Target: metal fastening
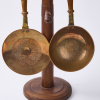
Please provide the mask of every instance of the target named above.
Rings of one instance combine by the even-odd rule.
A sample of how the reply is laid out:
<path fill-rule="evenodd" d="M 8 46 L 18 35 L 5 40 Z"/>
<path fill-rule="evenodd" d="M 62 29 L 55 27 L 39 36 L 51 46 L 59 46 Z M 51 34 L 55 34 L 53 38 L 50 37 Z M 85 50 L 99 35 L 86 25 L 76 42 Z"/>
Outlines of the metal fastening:
<path fill-rule="evenodd" d="M 53 18 L 50 11 L 48 10 L 45 11 L 44 21 L 47 23 L 51 23 L 53 20 Z"/>

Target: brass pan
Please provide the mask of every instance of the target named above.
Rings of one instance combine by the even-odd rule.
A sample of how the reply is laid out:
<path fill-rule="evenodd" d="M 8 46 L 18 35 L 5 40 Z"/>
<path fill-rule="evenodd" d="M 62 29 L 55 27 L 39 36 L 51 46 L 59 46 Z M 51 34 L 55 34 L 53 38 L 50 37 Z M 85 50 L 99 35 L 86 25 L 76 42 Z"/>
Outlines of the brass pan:
<path fill-rule="evenodd" d="M 84 29 L 78 26 L 74 26 L 73 15 L 73 0 L 68 0 L 69 9 L 68 13 L 69 11 L 69 26 L 65 27 L 64 28 L 59 30 L 53 37 L 51 40 L 49 50 L 50 57 L 53 63 L 59 68 L 65 71 L 74 72 L 72 71 L 77 71 L 85 67 L 91 60 L 93 56 L 94 52 L 94 43 L 92 38 L 88 32 Z"/>
<path fill-rule="evenodd" d="M 35 74 L 41 71 L 46 68 L 49 63 L 50 60 L 49 55 L 49 43 L 45 37 L 39 32 L 35 30 L 31 29 L 28 29 L 27 18 L 27 0 L 22 0 L 23 14 L 24 18 L 23 16 L 23 29 L 17 30 L 11 33 L 5 40 L 3 44 L 2 50 L 2 54 L 5 62 L 9 68 L 16 72 L 20 74 L 26 75 L 30 75 Z"/>

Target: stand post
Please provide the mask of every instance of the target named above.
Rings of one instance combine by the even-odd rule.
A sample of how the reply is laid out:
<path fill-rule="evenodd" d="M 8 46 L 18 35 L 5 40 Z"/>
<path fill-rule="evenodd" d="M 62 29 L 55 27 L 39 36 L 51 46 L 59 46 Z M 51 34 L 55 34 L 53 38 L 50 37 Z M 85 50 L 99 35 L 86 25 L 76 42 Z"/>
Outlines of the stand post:
<path fill-rule="evenodd" d="M 48 39 L 49 43 L 53 35 L 53 0 L 42 0 L 42 34 Z M 48 66 L 42 71 L 42 87 L 47 88 L 52 88 L 54 86 L 53 75 L 53 64 L 50 62 Z"/>

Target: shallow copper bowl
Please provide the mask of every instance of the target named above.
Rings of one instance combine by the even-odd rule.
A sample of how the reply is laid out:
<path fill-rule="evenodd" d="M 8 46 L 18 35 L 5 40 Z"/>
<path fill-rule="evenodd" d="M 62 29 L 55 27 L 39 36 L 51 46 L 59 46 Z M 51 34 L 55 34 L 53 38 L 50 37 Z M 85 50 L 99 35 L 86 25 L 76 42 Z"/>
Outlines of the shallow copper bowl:
<path fill-rule="evenodd" d="M 5 40 L 3 44 L 2 50 L 2 54 L 5 62 L 9 68 L 16 72 L 20 74 L 26 75 L 30 75 L 35 74 L 41 71 L 46 68 L 50 61 L 49 54 L 49 42 L 47 40 L 42 34 L 35 30 L 31 29 L 21 29 L 16 31 L 15 31 L 10 34 Z"/>
<path fill-rule="evenodd" d="M 94 52 L 94 43 L 92 38 L 86 30 L 80 27 L 76 26 L 72 26 L 74 25 L 70 26 L 69 26 L 62 29 L 57 32 L 53 37 L 50 43 L 49 52 L 51 60 L 57 67 L 65 71 L 74 72 L 72 71 L 77 71 L 85 67 L 91 60 L 93 56 Z"/>

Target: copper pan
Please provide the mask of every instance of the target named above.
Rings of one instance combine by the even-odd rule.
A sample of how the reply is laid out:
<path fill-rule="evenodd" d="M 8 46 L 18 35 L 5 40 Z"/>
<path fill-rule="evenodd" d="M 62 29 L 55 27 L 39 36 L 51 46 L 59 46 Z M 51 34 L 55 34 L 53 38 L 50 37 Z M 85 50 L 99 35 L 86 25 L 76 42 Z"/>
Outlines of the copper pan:
<path fill-rule="evenodd" d="M 46 68 L 49 63 L 50 60 L 49 55 L 49 43 L 45 37 L 39 32 L 35 30 L 31 29 L 28 28 L 27 17 L 27 0 L 21 0 L 22 4 L 22 8 L 23 12 L 22 11 L 23 17 L 23 29 L 17 30 L 11 33 L 5 40 L 3 44 L 2 50 L 2 54 L 5 62 L 9 68 L 16 72 L 20 74 L 26 75 L 30 75 L 35 74 L 41 71 Z"/>
<path fill-rule="evenodd" d="M 49 50 L 50 57 L 52 62 L 59 68 L 65 71 L 74 72 L 72 71 L 77 71 L 85 67 L 91 60 L 93 56 L 94 52 L 94 43 L 92 38 L 88 32 L 84 29 L 78 26 L 74 26 L 73 15 L 74 10 L 73 9 L 73 0 L 68 0 L 68 5 L 69 11 L 68 9 L 69 15 L 69 26 L 65 27 L 61 29 L 55 34 L 51 40 Z"/>

